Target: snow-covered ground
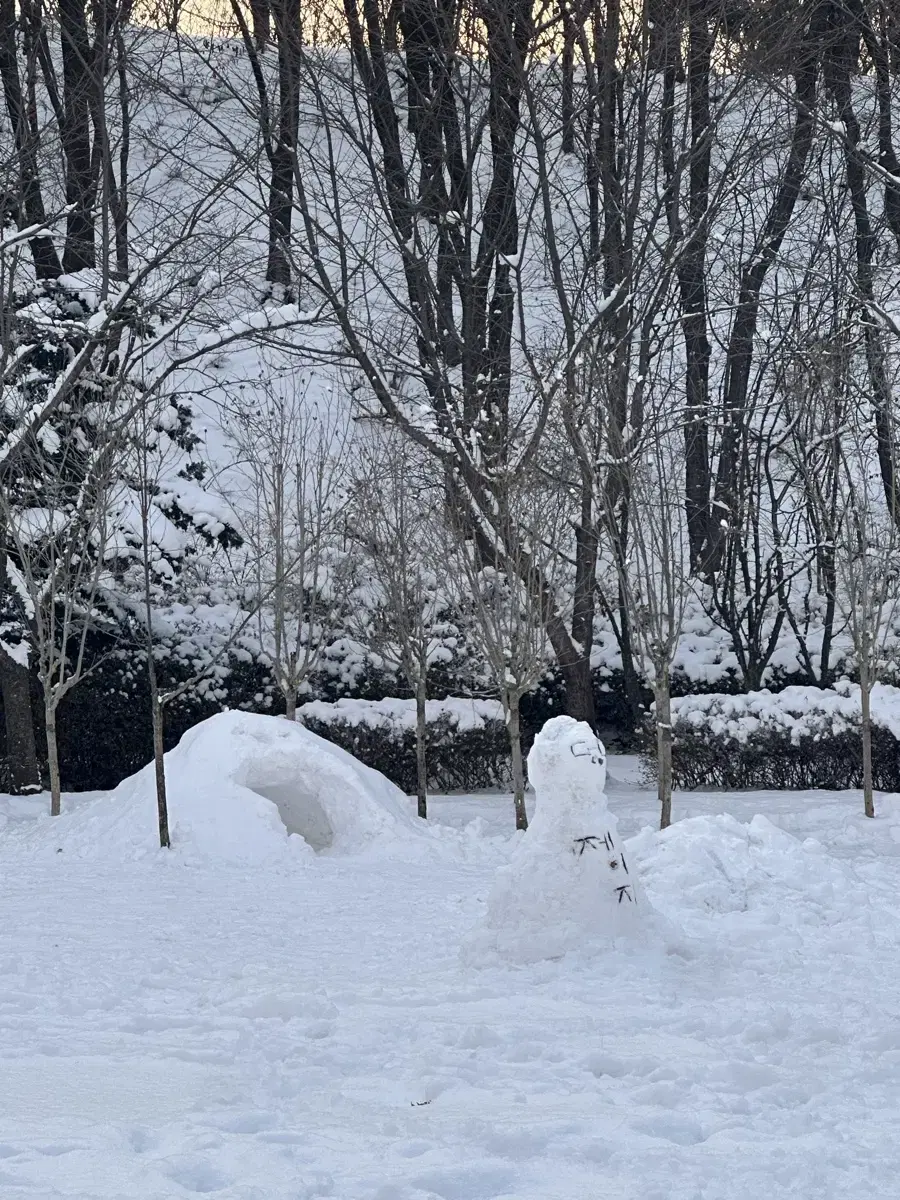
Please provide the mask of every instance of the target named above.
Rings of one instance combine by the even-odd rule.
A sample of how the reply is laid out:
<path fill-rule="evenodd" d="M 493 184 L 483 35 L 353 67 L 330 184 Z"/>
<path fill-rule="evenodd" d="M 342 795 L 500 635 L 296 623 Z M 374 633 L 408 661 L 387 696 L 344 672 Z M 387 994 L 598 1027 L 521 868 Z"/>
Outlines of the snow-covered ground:
<path fill-rule="evenodd" d="M 610 802 L 647 897 L 675 926 L 670 939 L 525 967 L 466 968 L 458 946 L 481 915 L 494 873 L 513 848 L 511 801 L 503 796 L 447 797 L 431 802 L 443 835 L 347 855 L 289 855 L 264 867 L 159 854 L 130 860 L 33 852 L 39 827 L 52 848 L 55 826 L 33 820 L 34 801 L 0 800 L 0 1040 L 0 1196 L 5 1200 L 158 1200 L 209 1194 L 227 1200 L 705 1200 L 897 1198 L 900 1173 L 900 805 L 882 796 L 878 820 L 866 823 L 854 794 L 677 796 L 678 823 L 665 835 L 638 832 L 655 820 L 654 797 L 641 787 L 633 760 L 610 759 Z"/>

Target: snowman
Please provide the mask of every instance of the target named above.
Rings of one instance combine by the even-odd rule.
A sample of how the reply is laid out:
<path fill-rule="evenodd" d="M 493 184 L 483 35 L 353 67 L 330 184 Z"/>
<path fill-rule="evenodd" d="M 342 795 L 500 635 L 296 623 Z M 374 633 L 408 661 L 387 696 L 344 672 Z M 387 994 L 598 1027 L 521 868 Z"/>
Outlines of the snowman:
<path fill-rule="evenodd" d="M 527 761 L 529 779 L 536 793 L 536 813 L 507 866 L 499 871 L 488 900 L 484 922 L 464 946 L 464 956 L 475 961 L 500 957 L 518 963 L 558 957 L 569 951 L 625 935 L 636 928 L 640 906 L 634 880 L 618 838 L 615 819 L 610 815 L 605 794 L 606 768 L 604 749 L 588 724 L 563 716 L 549 719 L 536 738 Z"/>

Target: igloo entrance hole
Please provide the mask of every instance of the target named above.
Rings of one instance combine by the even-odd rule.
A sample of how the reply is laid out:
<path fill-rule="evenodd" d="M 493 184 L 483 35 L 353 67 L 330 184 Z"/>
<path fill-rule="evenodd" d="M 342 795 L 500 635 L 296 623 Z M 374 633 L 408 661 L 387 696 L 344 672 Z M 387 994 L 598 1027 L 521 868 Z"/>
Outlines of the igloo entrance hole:
<path fill-rule="evenodd" d="M 253 791 L 274 803 L 288 832 L 298 834 L 318 853 L 331 847 L 334 837 L 333 829 L 324 810 L 316 797 L 306 792 L 296 783 L 249 784 Z"/>

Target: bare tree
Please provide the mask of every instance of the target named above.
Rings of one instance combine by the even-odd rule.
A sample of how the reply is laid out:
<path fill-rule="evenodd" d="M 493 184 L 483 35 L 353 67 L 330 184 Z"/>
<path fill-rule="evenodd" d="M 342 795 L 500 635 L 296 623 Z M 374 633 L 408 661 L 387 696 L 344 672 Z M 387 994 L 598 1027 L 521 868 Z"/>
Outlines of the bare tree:
<path fill-rule="evenodd" d="M 10 552 L 6 568 L 22 605 L 24 618 L 32 634 L 34 666 L 42 688 L 52 815 L 60 814 L 61 788 L 57 732 L 57 711 L 62 700 L 84 677 L 91 664 L 87 656 L 89 636 L 106 623 L 99 602 L 110 528 L 110 513 L 117 455 L 121 454 L 121 432 L 112 424 L 94 425 L 95 445 L 86 449 L 74 432 L 68 444 L 60 443 L 55 454 L 33 453 L 30 461 L 42 470 L 29 485 L 5 490 L 0 497 L 0 516 Z"/>
<path fill-rule="evenodd" d="M 414 693 L 416 706 L 417 815 L 426 819 L 428 790 L 426 705 L 428 692 L 428 670 L 435 648 L 432 627 L 440 609 L 440 558 L 436 533 L 442 518 L 440 493 L 424 474 L 421 460 L 406 443 L 395 437 L 380 447 L 364 448 L 362 465 L 354 480 L 351 535 L 365 553 L 364 570 L 370 576 L 371 594 L 358 622 L 361 635 L 393 669 L 399 668 Z"/>
<path fill-rule="evenodd" d="M 690 543 L 683 493 L 683 466 L 674 443 L 678 431 L 655 422 L 650 425 L 631 462 L 628 473 L 631 514 L 631 529 L 627 556 L 617 562 L 622 583 L 621 594 L 629 612 L 638 651 L 650 670 L 653 683 L 660 829 L 671 824 L 673 779 L 672 768 L 671 669 L 682 633 L 686 606 L 694 588 L 691 578 Z"/>
<path fill-rule="evenodd" d="M 549 33 L 539 30 L 531 3 L 440 12 L 398 7 L 392 13 L 347 2 L 342 29 L 350 52 L 300 50 L 308 126 L 320 132 L 296 144 L 293 185 L 298 226 L 292 241 L 293 271 L 303 292 L 333 323 L 341 353 L 357 369 L 353 394 L 359 415 L 372 415 L 372 406 L 433 459 L 446 479 L 448 497 L 458 516 L 467 507 L 467 519 L 492 556 L 504 557 L 503 532 L 494 521 L 498 475 L 529 469 L 563 376 L 537 389 L 520 353 L 529 277 L 521 268 L 526 240 L 535 234 L 535 189 L 518 158 L 531 56 Z M 548 632 L 567 680 L 569 703 L 593 721 L 588 654 L 571 636 L 565 604 L 546 606 Z M 395 25 L 403 35 L 406 97 L 387 53 Z M 540 607 L 547 586 L 531 568 L 525 575 Z M 585 340 L 579 334 L 571 351 L 575 355 Z M 261 121 L 268 121 L 260 93 Z M 519 547 L 509 551 L 523 565 Z"/>
<path fill-rule="evenodd" d="M 468 614 L 473 634 L 490 671 L 504 710 L 510 743 L 516 828 L 524 831 L 528 824 L 524 798 L 525 778 L 522 753 L 520 707 L 523 696 L 534 689 L 548 669 L 550 649 L 547 633 L 547 606 L 554 602 L 554 583 L 562 565 L 557 549 L 562 522 L 557 499 L 533 477 L 506 481 L 497 521 L 514 526 L 505 539 L 506 547 L 521 547 L 521 562 L 508 549 L 499 566 L 485 558 L 479 539 L 466 535 L 465 527 L 458 528 L 449 560 L 455 579 L 455 595 L 462 611 Z M 547 586 L 542 593 L 530 577 L 533 570 Z"/>
<path fill-rule="evenodd" d="M 259 107 L 259 125 L 270 173 L 267 208 L 268 228 L 267 281 L 289 288 L 292 274 L 291 231 L 293 212 L 294 175 L 299 123 L 301 81 L 300 77 L 302 10 L 299 0 L 265 0 L 250 5 L 253 30 L 249 29 L 239 0 L 231 0 L 232 11 L 251 64 Z M 277 99 L 264 71 L 261 55 L 268 41 L 270 16 L 274 22 L 278 53 L 278 76 Z"/>
<path fill-rule="evenodd" d="M 841 472 L 836 552 L 837 576 L 846 610 L 847 626 L 853 645 L 860 686 L 862 761 L 864 809 L 866 817 L 874 817 L 871 701 L 873 688 L 884 666 L 885 642 L 900 604 L 900 546 L 896 517 L 884 504 L 883 479 L 873 458 L 868 436 L 862 423 L 866 420 L 865 405 L 860 405 L 856 414 L 850 413 L 841 435 Z"/>
<path fill-rule="evenodd" d="M 348 477 L 347 425 L 339 415 L 309 398 L 293 378 L 269 380 L 245 406 L 235 402 L 225 419 L 243 462 L 246 477 L 241 504 L 244 514 L 241 532 L 249 552 L 248 567 L 260 598 L 258 617 L 261 638 L 271 654 L 276 682 L 284 700 L 286 719 L 295 720 L 298 695 L 318 663 L 326 639 L 346 601 L 348 565 L 341 544 L 344 519 L 343 504 Z"/>
<path fill-rule="evenodd" d="M 842 506 L 844 470 L 841 445 L 845 419 L 849 404 L 851 337 L 842 313 L 838 308 L 829 323 L 785 364 L 785 411 L 790 438 L 786 449 L 794 464 L 811 544 L 812 595 L 824 598 L 822 609 L 802 612 L 802 629 L 795 604 L 785 604 L 785 612 L 794 632 L 810 683 L 826 686 L 833 681 L 835 665 L 835 637 L 843 631 L 837 570 L 837 558 Z M 814 652 L 810 634 L 818 640 L 818 653 Z"/>
<path fill-rule="evenodd" d="M 159 641 L 158 621 L 160 608 L 179 591 L 190 595 L 192 579 L 190 565 L 200 549 L 237 549 L 242 544 L 232 514 L 220 511 L 219 519 L 211 523 L 206 515 L 199 526 L 191 522 L 189 513 L 172 494 L 172 474 L 182 468 L 176 478 L 197 486 L 189 467 L 185 480 L 182 450 L 196 439 L 173 437 L 173 398 L 164 391 L 142 393 L 143 404 L 131 415 L 128 472 L 122 503 L 123 545 L 119 555 L 125 554 L 131 571 L 132 597 L 136 597 L 138 641 L 145 655 L 152 729 L 158 833 L 161 848 L 171 848 L 165 757 L 165 716 L 167 708 L 181 697 L 195 690 L 204 678 L 213 672 L 253 623 L 266 596 L 254 596 L 252 603 L 236 606 L 230 628 L 220 631 L 217 647 L 185 679 L 162 685 L 157 664 Z"/>

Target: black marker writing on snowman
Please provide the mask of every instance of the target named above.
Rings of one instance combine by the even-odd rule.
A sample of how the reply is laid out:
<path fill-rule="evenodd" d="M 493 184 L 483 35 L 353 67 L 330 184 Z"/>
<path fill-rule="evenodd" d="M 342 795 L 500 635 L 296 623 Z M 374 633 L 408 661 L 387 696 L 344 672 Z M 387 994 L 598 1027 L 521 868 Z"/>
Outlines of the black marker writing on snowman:
<path fill-rule="evenodd" d="M 589 835 L 573 839 L 572 853 L 581 858 L 586 850 L 599 851 L 601 848 L 614 855 L 617 851 L 611 835 L 608 831 L 604 836 L 596 835 Z M 630 884 L 623 884 L 616 888 L 619 904 L 626 900 L 631 903 L 636 902 Z M 618 850 L 618 858 L 612 857 L 608 863 L 610 870 L 618 870 L 620 865 L 625 875 L 629 874 L 624 854 Z"/>

